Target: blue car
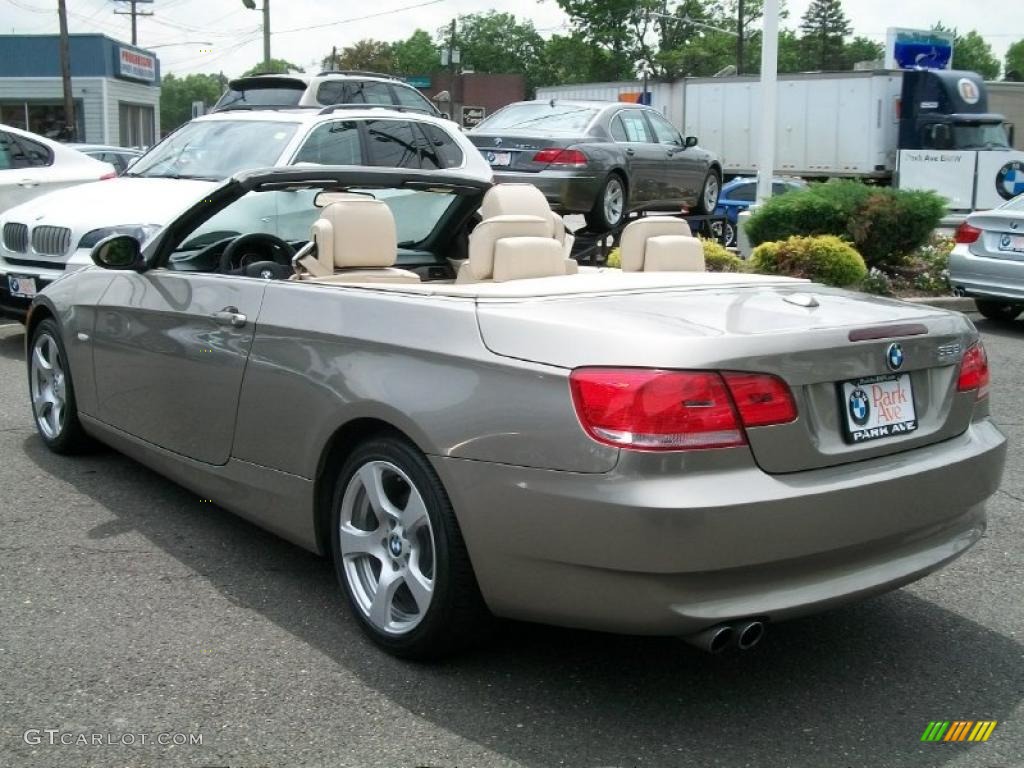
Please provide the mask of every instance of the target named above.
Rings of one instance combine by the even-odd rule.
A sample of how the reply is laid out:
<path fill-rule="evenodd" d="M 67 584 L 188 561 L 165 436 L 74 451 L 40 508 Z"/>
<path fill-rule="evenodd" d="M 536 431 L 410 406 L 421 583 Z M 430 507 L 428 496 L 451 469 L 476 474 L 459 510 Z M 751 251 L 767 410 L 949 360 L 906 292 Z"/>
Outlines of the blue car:
<path fill-rule="evenodd" d="M 724 241 L 727 246 L 735 246 L 737 239 L 737 226 L 738 214 L 751 206 L 756 198 L 756 177 L 738 177 L 726 183 L 722 187 L 715 214 L 726 215 Z M 803 189 L 808 186 L 806 182 L 796 178 L 774 177 L 771 195 L 776 196 L 795 189 Z M 714 230 L 719 225 L 712 225 Z M 718 232 L 713 233 L 718 236 Z"/>

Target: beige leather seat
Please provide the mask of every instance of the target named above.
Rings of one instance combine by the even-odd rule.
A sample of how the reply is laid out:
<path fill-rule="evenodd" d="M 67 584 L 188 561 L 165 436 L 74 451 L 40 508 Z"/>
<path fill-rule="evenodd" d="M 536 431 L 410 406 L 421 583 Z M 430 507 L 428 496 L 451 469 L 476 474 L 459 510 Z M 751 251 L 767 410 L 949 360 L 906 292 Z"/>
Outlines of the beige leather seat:
<path fill-rule="evenodd" d="M 535 216 L 497 215 L 480 222 L 469 237 L 469 257 L 459 270 L 456 283 L 468 283 L 488 281 L 501 282 L 510 280 L 563 275 L 567 274 L 562 246 L 550 235 L 551 220 Z"/>
<path fill-rule="evenodd" d="M 550 221 L 549 236 L 562 245 L 564 257 L 569 260 L 566 264 L 568 273 L 577 272 L 577 262 L 571 259 L 571 252 L 575 236 L 568 232 L 561 216 L 552 211 L 544 195 L 535 185 L 527 183 L 505 183 L 494 185 L 485 193 L 480 210 L 481 218 L 485 221 L 497 216 L 514 215 L 522 215 L 535 216 Z"/>
<path fill-rule="evenodd" d="M 310 255 L 299 259 L 299 263 L 310 273 L 302 279 L 318 282 L 399 283 L 415 283 L 421 280 L 415 272 L 394 268 L 397 252 L 397 242 L 394 218 L 388 206 L 383 202 L 369 197 L 353 195 L 339 199 L 324 207 L 311 228 L 311 241 L 315 244 L 316 259 Z"/>
<path fill-rule="evenodd" d="M 645 217 L 630 223 L 623 231 L 620 242 L 621 270 L 626 271 L 705 271 L 703 248 L 699 239 L 692 236 L 690 228 L 684 220 L 671 217 Z"/>

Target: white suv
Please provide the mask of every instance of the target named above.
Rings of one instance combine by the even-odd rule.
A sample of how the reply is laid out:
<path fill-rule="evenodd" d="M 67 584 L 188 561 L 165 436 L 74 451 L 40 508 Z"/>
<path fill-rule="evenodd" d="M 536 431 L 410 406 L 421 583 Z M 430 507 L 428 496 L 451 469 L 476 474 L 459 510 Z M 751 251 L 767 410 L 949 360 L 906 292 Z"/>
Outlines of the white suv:
<path fill-rule="evenodd" d="M 204 116 L 182 126 L 138 160 L 124 176 L 98 184 L 52 192 L 0 214 L 0 312 L 23 318 L 33 295 L 66 272 L 91 264 L 90 251 L 99 240 L 116 233 L 130 233 L 144 242 L 204 194 L 235 173 L 255 168 L 299 164 L 324 165 L 360 165 L 426 169 L 455 169 L 491 181 L 491 169 L 479 152 L 451 121 L 421 114 L 359 105 L 340 105 L 317 110 L 225 111 Z M 286 237 L 287 211 L 266 211 L 262 219 Z"/>
<path fill-rule="evenodd" d="M 300 74 L 257 74 L 229 81 L 227 90 L 213 107 L 212 112 L 234 109 L 255 109 L 329 106 L 339 104 L 356 104 L 390 106 L 437 117 L 443 116 L 431 102 L 416 88 L 391 75 L 351 70 L 330 70 L 311 76 Z"/>

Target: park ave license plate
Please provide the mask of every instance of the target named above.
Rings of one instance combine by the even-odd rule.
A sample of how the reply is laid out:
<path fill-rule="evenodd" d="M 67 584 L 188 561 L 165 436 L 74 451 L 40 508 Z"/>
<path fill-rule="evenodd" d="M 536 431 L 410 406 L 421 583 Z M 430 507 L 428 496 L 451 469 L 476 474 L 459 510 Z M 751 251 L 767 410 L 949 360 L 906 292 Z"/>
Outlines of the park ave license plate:
<path fill-rule="evenodd" d="M 860 443 L 914 431 L 918 428 L 910 374 L 890 374 L 843 382 L 841 386 L 841 400 L 844 413 L 845 437 L 849 443 Z"/>
<path fill-rule="evenodd" d="M 32 298 L 38 295 L 34 278 L 14 275 L 8 275 L 8 285 L 10 294 L 15 297 Z"/>
<path fill-rule="evenodd" d="M 509 166 L 511 163 L 511 152 L 500 152 L 488 151 L 486 154 L 486 158 L 491 166 Z"/>

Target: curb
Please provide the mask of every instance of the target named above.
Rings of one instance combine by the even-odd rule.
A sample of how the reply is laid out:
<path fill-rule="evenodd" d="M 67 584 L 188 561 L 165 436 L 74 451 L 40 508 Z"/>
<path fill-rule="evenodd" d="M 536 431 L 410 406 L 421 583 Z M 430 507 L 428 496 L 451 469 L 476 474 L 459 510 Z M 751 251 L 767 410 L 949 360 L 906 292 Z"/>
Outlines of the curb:
<path fill-rule="evenodd" d="M 909 297 L 901 300 L 911 303 L 921 304 L 938 308 L 963 312 L 976 312 L 976 306 L 973 298 L 952 296 L 942 296 L 940 297 Z"/>

